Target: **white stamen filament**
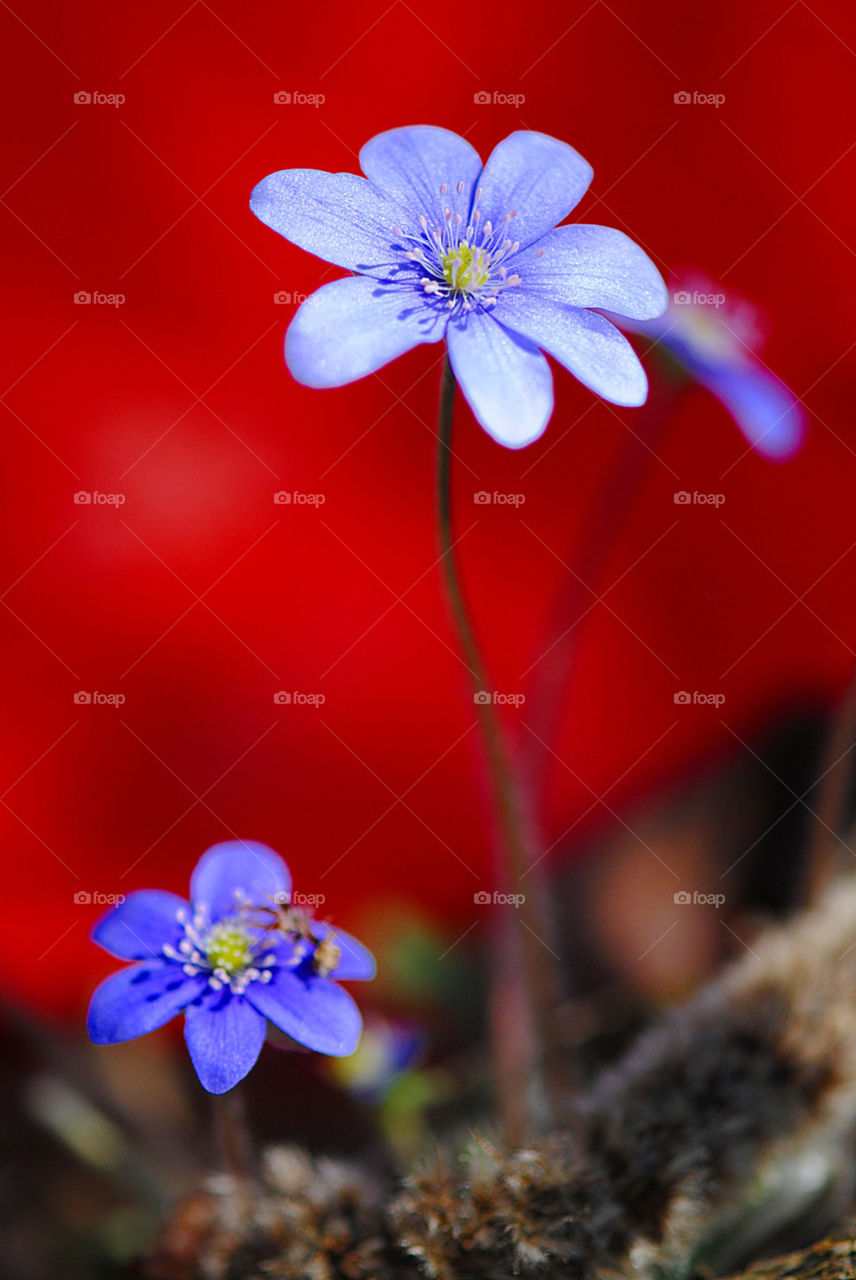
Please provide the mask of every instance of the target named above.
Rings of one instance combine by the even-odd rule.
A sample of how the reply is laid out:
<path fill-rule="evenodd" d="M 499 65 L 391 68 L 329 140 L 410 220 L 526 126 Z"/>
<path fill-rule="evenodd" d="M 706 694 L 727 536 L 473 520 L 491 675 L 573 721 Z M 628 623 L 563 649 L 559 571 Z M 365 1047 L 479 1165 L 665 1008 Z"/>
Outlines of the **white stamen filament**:
<path fill-rule="evenodd" d="M 419 234 L 405 233 L 397 226 L 394 231 L 403 243 L 405 260 L 420 267 L 419 284 L 426 296 L 444 301 L 448 310 L 472 311 L 476 306 L 492 307 L 497 304 L 499 293 L 505 288 L 520 285 L 521 276 L 509 273 L 506 261 L 520 250 L 520 242 L 508 234 L 509 225 L 517 215 L 516 209 L 505 214 L 497 228 L 491 219 L 482 220 L 482 210 L 478 207 L 484 191 L 477 187 L 468 213 L 445 202 L 451 185 L 444 181 L 438 187 L 441 200 L 439 220 L 432 224 L 424 213 L 417 216 Z M 466 199 L 466 184 L 462 180 L 454 183 L 454 195 Z"/>
<path fill-rule="evenodd" d="M 179 963 L 183 972 L 188 977 L 207 976 L 209 990 L 216 992 L 228 987 L 234 995 L 241 995 L 251 982 L 270 982 L 274 976 L 273 968 L 282 961 L 273 949 L 277 944 L 277 934 L 251 932 L 241 914 L 228 916 L 212 924 L 206 910 L 196 910 L 190 918 L 184 909 L 176 911 L 176 922 L 184 933 L 176 947 L 168 943 L 162 947 L 164 958 Z M 288 963 L 300 963 L 306 955 L 305 943 L 298 942 Z M 248 900 L 236 896 L 236 903 L 239 907 Z"/>

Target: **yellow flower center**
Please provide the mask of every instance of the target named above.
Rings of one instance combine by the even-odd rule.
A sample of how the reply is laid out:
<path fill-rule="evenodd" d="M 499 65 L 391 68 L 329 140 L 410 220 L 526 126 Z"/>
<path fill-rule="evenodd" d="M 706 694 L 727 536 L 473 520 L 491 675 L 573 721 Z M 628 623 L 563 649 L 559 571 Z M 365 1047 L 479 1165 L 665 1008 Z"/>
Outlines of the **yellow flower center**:
<path fill-rule="evenodd" d="M 462 241 L 442 254 L 441 263 L 444 280 L 453 293 L 468 293 L 479 289 L 490 280 L 489 260 L 482 248 L 474 248 L 468 241 Z"/>
<path fill-rule="evenodd" d="M 245 929 L 238 923 L 227 920 L 214 925 L 209 932 L 205 942 L 207 960 L 213 970 L 222 970 L 227 974 L 233 974 L 242 970 L 250 965 L 253 957 L 251 941 Z"/>

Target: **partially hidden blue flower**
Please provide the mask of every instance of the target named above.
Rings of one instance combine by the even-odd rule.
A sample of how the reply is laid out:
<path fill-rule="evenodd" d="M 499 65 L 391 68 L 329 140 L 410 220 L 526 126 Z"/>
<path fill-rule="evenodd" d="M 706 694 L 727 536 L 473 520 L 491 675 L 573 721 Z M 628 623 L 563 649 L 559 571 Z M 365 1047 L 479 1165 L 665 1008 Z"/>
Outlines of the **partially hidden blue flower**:
<path fill-rule="evenodd" d="M 371 138 L 359 155 L 364 177 L 301 168 L 269 174 L 253 191 L 250 206 L 259 219 L 296 245 L 355 274 L 323 286 L 303 303 L 287 331 L 284 357 L 293 376 L 308 387 L 337 387 L 366 376 L 418 344 L 446 341 L 453 372 L 478 421 L 498 443 L 517 449 L 540 437 L 553 408 L 552 374 L 542 351 L 549 353 L 595 393 L 619 405 L 638 406 L 647 399 L 646 375 L 627 339 L 594 307 L 642 321 L 662 314 L 668 301 L 662 277 L 645 253 L 621 231 L 595 225 L 558 226 L 578 203 L 591 182 L 592 168 L 570 145 L 538 132 L 515 131 L 495 148 L 485 165 L 468 141 L 443 128 L 422 125 L 394 129 Z"/>
<path fill-rule="evenodd" d="M 338 1083 L 365 1100 L 376 1103 L 384 1098 L 405 1073 L 418 1067 L 427 1045 L 427 1036 L 417 1026 L 374 1016 L 367 1021 L 360 1043 L 355 1053 L 347 1059 L 336 1059 L 329 1064 L 332 1076 Z"/>
<path fill-rule="evenodd" d="M 311 919 L 307 912 L 292 904 L 292 880 L 284 861 L 265 845 L 251 841 L 232 841 L 213 846 L 200 859 L 190 878 L 190 903 L 165 890 L 137 890 L 106 914 L 95 927 L 92 939 L 117 958 L 137 962 L 109 977 L 94 991 L 86 1025 L 94 1043 L 111 1044 L 148 1034 L 184 1011 L 186 1044 L 203 1088 L 218 1095 L 234 1087 L 253 1068 L 264 1042 L 268 1021 L 303 1045 L 326 1055 L 347 1056 L 356 1048 L 362 1028 L 361 1014 L 351 996 L 335 980 L 372 979 L 376 963 L 365 947 L 348 934 Z"/>
<path fill-rule="evenodd" d="M 667 313 L 653 321 L 637 323 L 614 317 L 622 327 L 654 339 L 682 370 L 714 395 L 727 409 L 751 447 L 770 459 L 785 460 L 798 451 L 806 435 L 806 417 L 796 396 L 760 361 L 759 354 L 764 338 L 757 309 L 744 299 L 734 298 L 700 275 L 685 277 L 673 291 Z"/>

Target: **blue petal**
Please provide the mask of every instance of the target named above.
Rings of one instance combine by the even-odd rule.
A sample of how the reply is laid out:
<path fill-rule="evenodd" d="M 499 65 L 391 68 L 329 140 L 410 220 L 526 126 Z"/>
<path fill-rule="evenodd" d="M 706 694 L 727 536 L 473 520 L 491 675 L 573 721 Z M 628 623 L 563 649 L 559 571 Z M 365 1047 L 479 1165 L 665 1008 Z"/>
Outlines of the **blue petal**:
<path fill-rule="evenodd" d="M 360 151 L 360 166 L 372 183 L 406 208 L 411 219 L 423 215 L 433 224 L 443 219 L 446 207 L 466 218 L 469 212 L 473 190 L 482 168 L 481 158 L 471 145 L 455 133 L 435 126 L 420 125 L 392 129 L 371 139 Z M 464 188 L 459 194 L 458 185 L 462 183 Z M 445 183 L 446 191 L 440 192 Z"/>
<path fill-rule="evenodd" d="M 253 841 L 238 840 L 218 844 L 210 848 L 197 863 L 191 878 L 190 891 L 194 910 L 206 905 L 212 921 L 235 912 L 236 906 L 236 894 L 245 896 L 255 905 L 268 905 L 272 899 L 283 900 L 282 895 L 290 895 L 292 885 L 291 876 L 283 860 L 266 845 Z"/>
<path fill-rule="evenodd" d="M 202 1086 L 211 1094 L 221 1094 L 231 1089 L 247 1075 L 258 1059 L 266 1034 L 266 1020 L 242 996 L 236 996 L 227 987 L 219 991 L 210 991 L 186 1009 L 185 1040 L 195 1069 Z"/>
<path fill-rule="evenodd" d="M 402 211 L 363 179 L 353 174 L 294 169 L 273 173 L 258 183 L 251 196 L 250 208 L 261 221 L 298 246 L 333 264 L 360 272 L 383 271 L 393 258 L 390 245 L 397 239 L 393 229 L 403 219 Z"/>
<path fill-rule="evenodd" d="M 508 266 L 523 279 L 520 289 L 542 294 L 573 307 L 606 309 L 638 320 L 651 320 L 663 314 L 668 304 L 667 290 L 660 273 L 646 253 L 621 231 L 601 226 L 581 224 L 554 229 L 526 251 L 518 254 Z"/>
<path fill-rule="evenodd" d="M 696 378 L 718 397 L 732 415 L 749 443 L 766 457 L 777 460 L 787 459 L 800 448 L 805 436 L 805 417 L 795 397 L 775 376 L 756 364 L 742 363 L 723 364 L 719 367 L 694 367 Z"/>
<path fill-rule="evenodd" d="M 332 934 L 342 953 L 339 963 L 329 976 L 336 980 L 370 980 L 376 976 L 376 964 L 372 953 L 361 943 L 350 934 L 325 922 L 312 921 L 312 931 L 322 938 Z"/>
<path fill-rule="evenodd" d="M 647 396 L 647 379 L 643 368 L 627 339 L 605 318 L 593 312 L 554 302 L 545 296 L 527 293 L 518 286 L 502 291 L 494 313 L 499 321 L 552 355 L 595 393 L 616 404 L 634 406 L 644 403 Z"/>
<path fill-rule="evenodd" d="M 537 439 L 545 429 L 553 408 L 552 376 L 546 360 L 529 342 L 510 333 L 485 312 L 472 312 L 464 321 L 451 323 L 448 330 L 449 356 L 456 379 L 475 416 L 484 429 L 498 442 L 510 448 L 520 448 Z"/>
<path fill-rule="evenodd" d="M 441 340 L 449 315 L 440 305 L 425 301 L 415 288 L 397 286 L 385 287 L 369 277 L 345 278 L 324 286 L 305 301 L 299 309 L 286 334 L 285 356 L 288 367 L 297 381 L 316 389 L 341 386 L 366 376 L 417 345 Z"/>
<path fill-rule="evenodd" d="M 247 988 L 246 999 L 277 1027 L 303 1045 L 318 1052 L 334 1056 L 349 1056 L 356 1048 L 362 1028 L 362 1020 L 359 1010 L 349 993 L 331 981 L 309 972 L 304 965 L 299 971 L 279 968 L 273 971 L 273 978 L 269 983 L 254 982 Z"/>
<path fill-rule="evenodd" d="M 188 910 L 188 904 L 175 894 L 160 890 L 142 890 L 129 893 L 123 902 L 110 910 L 95 924 L 91 939 L 116 957 L 131 960 L 161 956 L 164 945 L 176 945 L 183 930 L 176 920 L 177 911 Z"/>
<path fill-rule="evenodd" d="M 164 1025 L 185 1008 L 204 988 L 206 979 L 199 975 L 189 978 L 178 964 L 153 961 L 130 966 L 112 975 L 99 985 L 92 997 L 87 1017 L 87 1032 L 96 1044 L 108 1044 L 129 1040 L 148 1033 Z"/>
<path fill-rule="evenodd" d="M 589 186 L 593 175 L 592 167 L 569 145 L 542 133 L 518 130 L 499 144 L 492 153 L 479 180 L 482 223 L 490 220 L 495 228 L 501 226 L 505 217 L 517 211 L 508 223 L 508 237 L 525 248 L 560 223 L 577 204 Z"/>

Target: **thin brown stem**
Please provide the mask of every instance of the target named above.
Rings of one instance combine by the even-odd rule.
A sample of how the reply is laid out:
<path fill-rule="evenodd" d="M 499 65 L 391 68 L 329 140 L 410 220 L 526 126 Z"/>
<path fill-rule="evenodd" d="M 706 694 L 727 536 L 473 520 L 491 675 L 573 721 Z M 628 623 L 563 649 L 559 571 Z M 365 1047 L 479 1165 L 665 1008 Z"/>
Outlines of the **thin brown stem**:
<path fill-rule="evenodd" d="M 547 895 L 542 884 L 528 806 L 514 768 L 499 715 L 491 700 L 477 697 L 475 705 L 498 829 L 499 871 L 503 888 L 524 898 L 513 917 L 502 913 L 495 934 L 497 941 L 492 969 L 494 988 L 491 1006 L 493 1052 L 499 1104 L 510 1140 L 518 1143 L 554 1123 L 557 1093 L 568 1086 L 554 1054 L 556 1010 L 561 1002 L 562 984 L 549 915 Z M 456 383 L 447 357 L 443 372 L 438 420 L 437 502 L 439 534 L 445 584 L 462 657 L 470 673 L 474 695 L 490 689 L 486 668 L 465 600 L 454 548 L 451 491 L 452 428 Z"/>
<path fill-rule="evenodd" d="M 247 1122 L 245 1098 L 239 1087 L 212 1098 L 216 1133 L 220 1157 L 225 1167 L 239 1185 L 249 1187 L 255 1180 L 256 1174 L 253 1153 L 253 1146 Z"/>
<path fill-rule="evenodd" d="M 806 861 L 804 896 L 806 903 L 814 902 L 835 874 L 853 867 L 851 850 L 843 844 L 847 837 L 848 797 L 856 769 L 856 670 L 854 669 L 840 703 L 833 715 L 823 755 L 820 790 L 815 823 Z"/>

